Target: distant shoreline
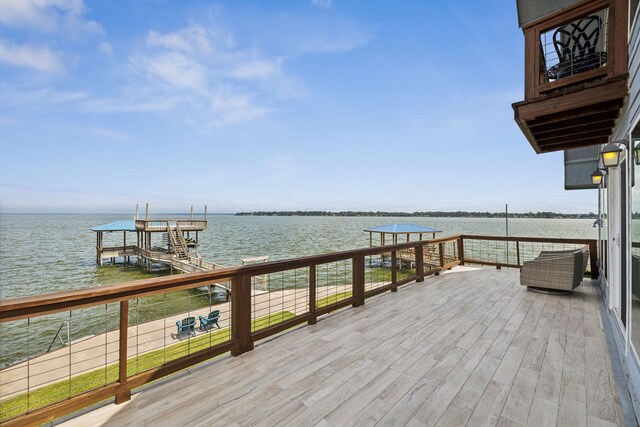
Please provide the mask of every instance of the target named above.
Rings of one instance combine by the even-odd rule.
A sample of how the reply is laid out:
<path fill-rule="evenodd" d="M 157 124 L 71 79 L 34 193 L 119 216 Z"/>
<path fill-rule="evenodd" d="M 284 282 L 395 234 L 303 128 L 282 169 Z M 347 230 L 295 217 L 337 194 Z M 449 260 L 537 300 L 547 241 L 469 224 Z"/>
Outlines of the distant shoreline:
<path fill-rule="evenodd" d="M 315 216 L 338 217 L 386 217 L 429 218 L 434 217 L 457 218 L 505 218 L 505 212 L 479 212 L 457 211 L 440 211 L 408 212 L 366 211 L 341 211 L 337 212 L 323 211 L 257 211 L 253 212 L 239 212 L 234 215 L 239 216 Z M 591 212 L 587 214 L 570 214 L 551 212 L 543 212 L 513 213 L 509 212 L 509 218 L 550 219 L 597 219 L 597 214 Z"/>

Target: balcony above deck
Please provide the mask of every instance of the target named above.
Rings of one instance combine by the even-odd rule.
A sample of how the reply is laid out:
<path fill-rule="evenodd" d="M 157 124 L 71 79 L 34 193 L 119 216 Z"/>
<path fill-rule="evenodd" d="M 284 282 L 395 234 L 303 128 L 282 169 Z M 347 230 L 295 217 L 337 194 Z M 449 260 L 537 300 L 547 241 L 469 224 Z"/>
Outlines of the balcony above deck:
<path fill-rule="evenodd" d="M 515 119 L 524 134 L 537 153 L 550 152 L 607 143 L 628 93 L 627 44 L 627 2 L 622 0 L 599 0 L 579 2 L 523 25 L 525 40 L 525 100 L 513 104 Z M 523 8 L 523 0 L 518 7 Z"/>

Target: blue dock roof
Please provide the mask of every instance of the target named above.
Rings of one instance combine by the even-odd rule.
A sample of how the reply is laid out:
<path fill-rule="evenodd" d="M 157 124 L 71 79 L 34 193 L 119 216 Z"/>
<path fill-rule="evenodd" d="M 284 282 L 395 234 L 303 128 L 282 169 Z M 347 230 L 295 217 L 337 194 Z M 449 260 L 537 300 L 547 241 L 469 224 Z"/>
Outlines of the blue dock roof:
<path fill-rule="evenodd" d="M 442 231 L 429 227 L 413 224 L 389 224 L 382 226 L 374 227 L 363 231 L 370 232 L 396 234 L 419 233 L 438 233 Z"/>
<path fill-rule="evenodd" d="M 135 220 L 120 220 L 111 223 L 105 224 L 91 228 L 92 231 L 99 232 L 128 231 L 132 232 L 136 231 Z"/>

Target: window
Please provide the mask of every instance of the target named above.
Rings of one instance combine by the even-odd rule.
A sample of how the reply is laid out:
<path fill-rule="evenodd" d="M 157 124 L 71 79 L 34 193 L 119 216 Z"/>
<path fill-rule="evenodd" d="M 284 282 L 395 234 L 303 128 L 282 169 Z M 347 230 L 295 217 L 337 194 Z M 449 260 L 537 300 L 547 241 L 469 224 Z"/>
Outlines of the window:
<path fill-rule="evenodd" d="M 636 165 L 632 153 L 628 157 L 631 180 L 630 203 L 631 208 L 630 219 L 631 261 L 630 276 L 631 290 L 630 294 L 631 302 L 631 317 L 632 321 L 631 334 L 631 340 L 637 352 L 640 352 L 640 183 L 640 166 Z M 638 125 L 632 135 L 630 147 L 635 147 L 635 145 L 640 143 L 640 125 Z"/>
<path fill-rule="evenodd" d="M 634 28 L 634 24 L 636 19 L 636 14 L 640 0 L 630 0 L 629 7 L 629 31 L 630 31 Z"/>

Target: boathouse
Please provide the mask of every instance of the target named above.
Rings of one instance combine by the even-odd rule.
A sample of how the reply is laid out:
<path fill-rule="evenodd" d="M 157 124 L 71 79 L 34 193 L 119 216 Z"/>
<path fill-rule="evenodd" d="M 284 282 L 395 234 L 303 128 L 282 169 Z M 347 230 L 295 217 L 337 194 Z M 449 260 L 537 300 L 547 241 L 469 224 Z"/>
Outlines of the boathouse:
<path fill-rule="evenodd" d="M 148 206 L 144 219 L 138 219 L 136 210 L 136 220 L 121 220 L 91 228 L 96 234 L 96 262 L 102 266 L 105 259 L 115 263 L 117 258 L 121 258 L 125 264 L 131 262 L 131 257 L 135 257 L 135 263 L 150 270 L 153 263 L 163 263 L 185 273 L 212 270 L 220 266 L 202 259 L 199 253 L 200 233 L 207 228 L 206 205 L 202 219 L 194 218 L 193 207 L 189 219 L 148 219 Z M 122 233 L 122 244 L 105 246 L 104 239 L 106 233 Z"/>
<path fill-rule="evenodd" d="M 369 233 L 369 243 L 370 247 L 375 247 L 389 245 L 396 245 L 400 243 L 407 243 L 413 241 L 421 241 L 436 238 L 436 233 L 441 233 L 442 231 L 430 227 L 408 223 L 395 223 L 366 229 L 364 231 Z M 414 248 L 407 248 L 396 252 L 397 257 L 392 253 L 385 253 L 381 254 L 381 263 L 387 262 L 401 266 L 413 266 L 415 262 L 415 257 Z M 450 251 L 444 250 L 437 251 L 428 249 L 423 252 L 423 261 L 427 266 L 437 267 L 444 265 L 455 258 L 456 255 Z"/>

